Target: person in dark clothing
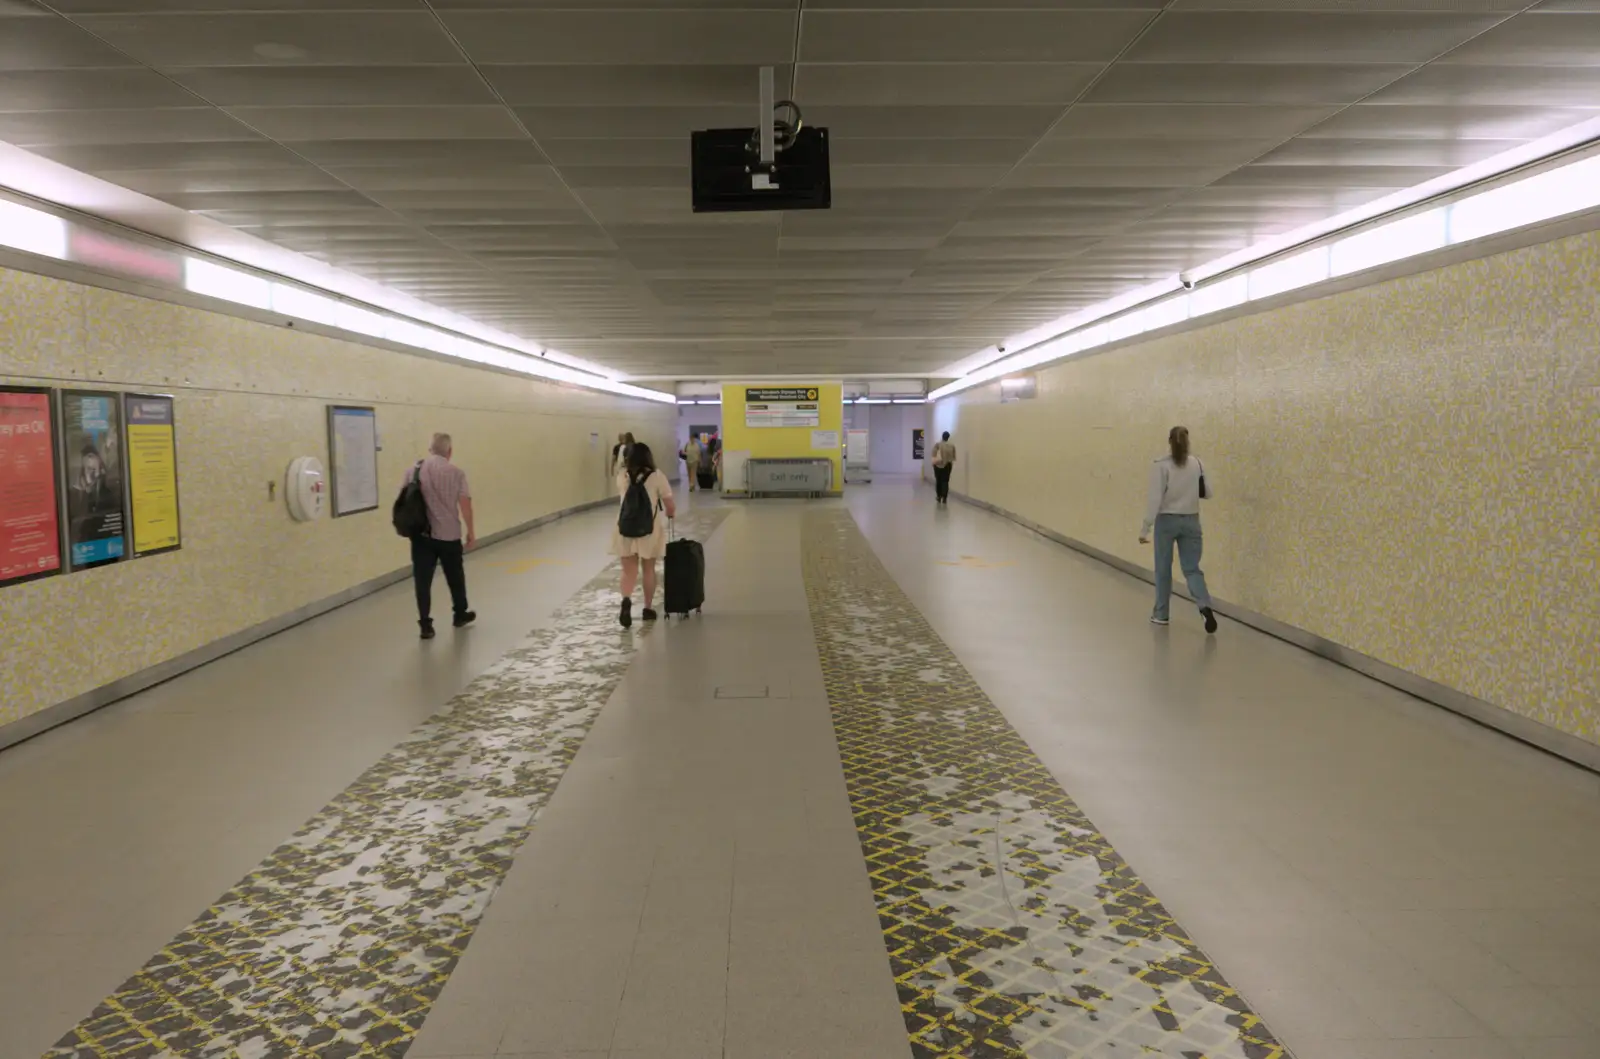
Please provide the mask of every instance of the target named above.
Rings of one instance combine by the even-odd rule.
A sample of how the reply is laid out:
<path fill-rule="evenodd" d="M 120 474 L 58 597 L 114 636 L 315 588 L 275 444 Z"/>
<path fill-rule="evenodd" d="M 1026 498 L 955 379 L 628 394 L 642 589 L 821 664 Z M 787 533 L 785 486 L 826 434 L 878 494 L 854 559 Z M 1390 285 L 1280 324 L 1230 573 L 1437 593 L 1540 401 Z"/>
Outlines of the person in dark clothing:
<path fill-rule="evenodd" d="M 944 432 L 941 441 L 933 445 L 932 462 L 935 471 L 937 500 L 941 505 L 948 502 L 950 478 L 957 458 L 956 447 L 950 440 L 950 432 Z"/>
<path fill-rule="evenodd" d="M 464 569 L 464 552 L 476 545 L 474 512 L 466 474 L 452 463 L 453 445 L 450 435 L 438 432 L 433 438 L 429 456 L 406 477 L 417 474 L 428 513 L 429 533 L 411 538 L 414 581 L 422 639 L 433 639 L 435 634 L 431 613 L 432 585 L 436 569 L 442 566 L 452 599 L 453 625 L 458 628 L 470 625 L 477 615 L 469 609 Z"/>

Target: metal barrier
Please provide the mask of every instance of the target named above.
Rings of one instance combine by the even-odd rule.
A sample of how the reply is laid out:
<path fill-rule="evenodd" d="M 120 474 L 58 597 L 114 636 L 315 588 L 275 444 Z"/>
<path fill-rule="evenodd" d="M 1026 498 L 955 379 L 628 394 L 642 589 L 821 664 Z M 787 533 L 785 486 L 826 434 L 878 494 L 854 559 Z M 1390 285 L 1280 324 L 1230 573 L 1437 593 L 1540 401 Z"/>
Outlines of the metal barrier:
<path fill-rule="evenodd" d="M 762 459 L 753 457 L 745 464 L 745 483 L 749 497 L 770 496 L 821 496 L 833 491 L 833 461 L 803 458 Z"/>

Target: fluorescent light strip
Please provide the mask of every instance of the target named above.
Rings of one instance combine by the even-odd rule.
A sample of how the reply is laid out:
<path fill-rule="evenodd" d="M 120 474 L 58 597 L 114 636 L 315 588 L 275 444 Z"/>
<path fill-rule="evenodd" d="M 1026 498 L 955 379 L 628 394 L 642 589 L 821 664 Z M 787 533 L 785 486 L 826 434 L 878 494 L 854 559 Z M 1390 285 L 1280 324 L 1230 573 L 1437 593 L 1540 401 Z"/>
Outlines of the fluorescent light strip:
<path fill-rule="evenodd" d="M 1272 262 L 1248 272 L 1248 299 L 1253 301 L 1270 297 L 1319 282 L 1330 275 L 1330 247 L 1320 246 Z"/>
<path fill-rule="evenodd" d="M 506 349 L 431 327 L 402 316 L 375 312 L 284 282 L 277 282 L 198 257 L 185 258 L 185 288 L 195 293 L 255 307 L 475 363 L 503 368 L 525 375 L 659 403 L 676 403 L 673 394 L 628 384 L 570 365 L 576 358 L 565 358 L 551 351 L 533 355 Z M 40 211 L 29 211 L 52 220 L 60 220 Z"/>
<path fill-rule="evenodd" d="M 60 259 L 67 259 L 67 224 L 61 218 L 27 206 L 0 199 L 0 245 L 30 253 Z"/>
<path fill-rule="evenodd" d="M 272 302 L 272 283 L 261 277 L 197 258 L 190 257 L 185 260 L 184 285 L 188 291 L 261 309 L 270 309 Z"/>
<path fill-rule="evenodd" d="M 1201 286 L 1190 293 L 1167 299 L 1160 295 L 1182 286 L 1176 277 L 1107 301 L 1061 320 L 1098 320 L 1144 301 L 1151 303 L 1099 326 L 1077 326 L 1051 334 L 1016 354 L 988 361 L 928 395 L 931 402 L 1006 375 L 1129 337 L 1373 267 L 1600 206 L 1600 158 L 1599 154 L 1428 210 L 1401 218 Z M 1219 262 L 1260 260 L 1306 240 L 1285 242 L 1282 236 L 1194 270 L 1193 276 L 1221 274 Z M 1498 172 L 1481 163 L 1418 187 L 1435 188 L 1429 196 L 1461 188 L 1460 174 L 1475 171 L 1479 180 Z M 1393 205 L 1358 219 L 1356 210 L 1321 223 L 1323 235 L 1399 207 Z M 1528 146 L 1496 157 L 1527 163 Z M 1574 128 L 1600 135 L 1600 118 Z M 1564 140 L 1573 130 L 1546 140 L 1573 146 Z M 1412 195 L 1417 188 L 1384 201 Z M 1027 333 L 1028 339 L 1053 325 Z M 1424 201 L 1414 196 L 1401 205 Z"/>
<path fill-rule="evenodd" d="M 620 382 L 613 371 L 578 358 L 526 343 L 516 336 L 502 335 L 515 352 L 448 332 L 457 324 L 479 333 L 502 334 L 425 303 L 421 312 L 446 330 L 436 329 L 398 313 L 377 313 L 299 286 L 194 256 L 183 257 L 183 285 L 186 290 L 203 295 L 479 363 L 495 365 L 527 375 L 661 403 L 674 403 L 673 395 Z M 69 221 L 54 214 L 0 198 L 0 246 L 61 260 L 69 260 Z"/>
<path fill-rule="evenodd" d="M 1600 118 L 1594 118 L 1418 185 L 1291 231 L 1238 252 L 1224 256 L 1190 271 L 1190 278 L 1197 283 L 1245 264 L 1373 219 L 1467 187 L 1600 138 Z"/>

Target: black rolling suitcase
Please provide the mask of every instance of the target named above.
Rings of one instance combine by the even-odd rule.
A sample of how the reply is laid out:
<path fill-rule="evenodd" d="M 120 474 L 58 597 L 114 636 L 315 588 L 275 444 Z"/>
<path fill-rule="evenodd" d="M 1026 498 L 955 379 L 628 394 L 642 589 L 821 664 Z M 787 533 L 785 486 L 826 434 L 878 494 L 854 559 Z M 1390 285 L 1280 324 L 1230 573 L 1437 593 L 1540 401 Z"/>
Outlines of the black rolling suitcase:
<path fill-rule="evenodd" d="M 697 478 L 698 486 L 703 490 L 713 490 L 717 487 L 715 470 L 700 470 L 697 474 Z"/>
<path fill-rule="evenodd" d="M 686 615 L 700 610 L 705 600 L 705 563 L 703 547 L 699 542 L 686 539 L 672 539 L 667 546 L 664 563 L 664 610 L 669 617 L 675 614 Z"/>

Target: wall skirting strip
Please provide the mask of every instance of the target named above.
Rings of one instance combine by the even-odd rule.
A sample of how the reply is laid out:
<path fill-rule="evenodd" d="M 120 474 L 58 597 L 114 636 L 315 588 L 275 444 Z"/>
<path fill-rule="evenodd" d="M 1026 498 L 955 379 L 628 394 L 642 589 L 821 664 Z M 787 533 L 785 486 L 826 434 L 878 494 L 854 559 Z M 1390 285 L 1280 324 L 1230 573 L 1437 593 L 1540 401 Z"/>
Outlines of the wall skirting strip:
<path fill-rule="evenodd" d="M 409 564 L 200 647 L 0 727 L 0 751 L 18 743 L 169 680 L 319 616 L 408 579 L 411 574 Z M 486 547 L 559 520 L 616 502 L 614 498 L 605 498 L 558 511 L 481 538 L 478 547 Z"/>
<path fill-rule="evenodd" d="M 1258 612 L 1215 598 L 1212 606 L 1217 613 L 1348 668 L 1584 768 L 1600 772 L 1600 746 L 1484 700 L 1404 670 Z M 1146 583 L 1154 584 L 1153 571 L 1043 526 L 1003 508 L 952 490 L 951 496 L 971 506 L 996 514 L 1042 537 L 1097 560 Z M 1173 594 L 1187 598 L 1187 594 L 1175 582 Z"/>

